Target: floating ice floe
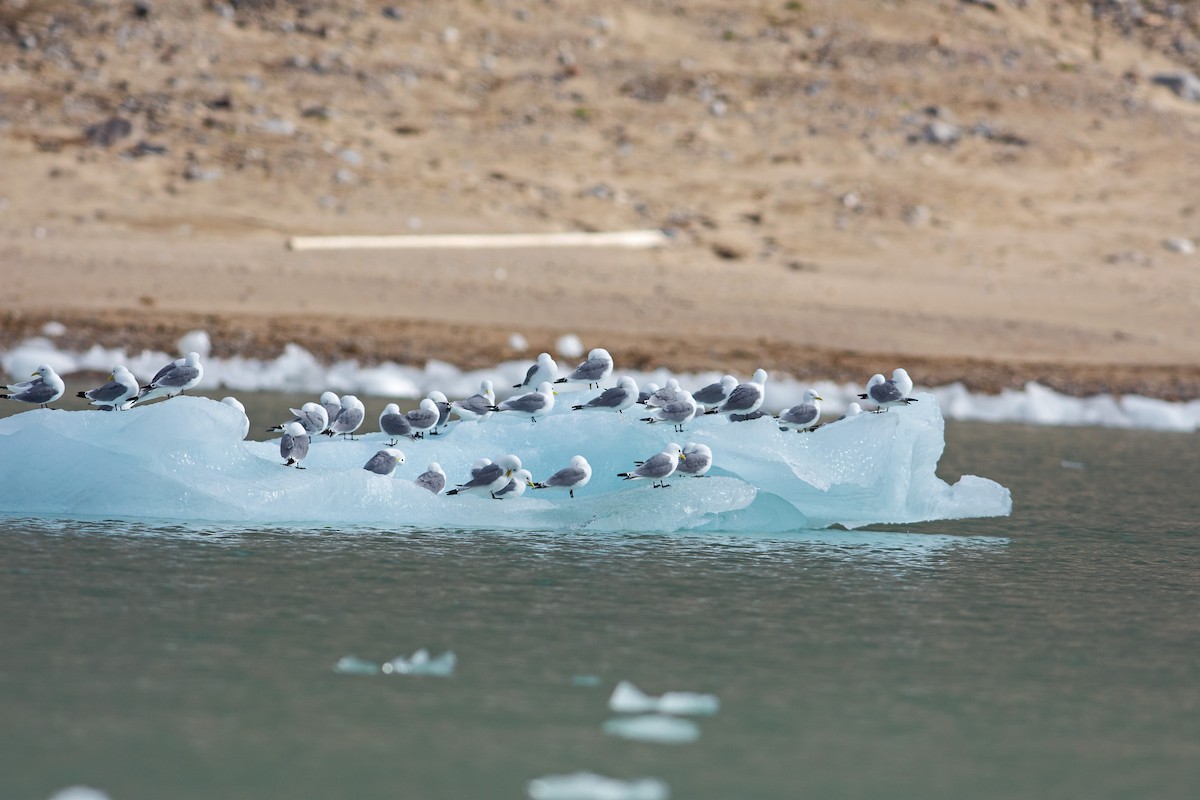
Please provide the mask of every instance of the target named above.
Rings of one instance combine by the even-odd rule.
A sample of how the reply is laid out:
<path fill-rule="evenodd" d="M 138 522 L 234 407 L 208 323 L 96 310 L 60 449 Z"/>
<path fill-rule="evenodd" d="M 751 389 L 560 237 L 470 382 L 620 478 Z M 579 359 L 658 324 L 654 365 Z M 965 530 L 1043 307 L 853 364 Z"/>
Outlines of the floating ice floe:
<path fill-rule="evenodd" d="M 655 712 L 674 715 L 715 715 L 719 710 L 719 700 L 715 695 L 689 692 L 669 691 L 656 698 L 641 691 L 631 681 L 623 680 L 617 684 L 609 700 L 609 710 L 618 713 L 640 713 Z"/>
<path fill-rule="evenodd" d="M 631 740 L 664 744 L 684 744 L 696 741 L 700 736 L 700 727 L 690 720 L 678 717 L 661 714 L 645 714 L 645 715 L 621 717 L 608 720 L 603 724 L 603 731 L 608 734 Z"/>
<path fill-rule="evenodd" d="M 390 661 L 383 664 L 381 669 L 384 674 L 418 675 L 425 676 L 446 677 L 453 676 L 457 663 L 457 657 L 453 651 L 448 651 L 437 657 L 431 657 L 427 649 L 420 649 L 409 658 L 399 656 Z"/>
<path fill-rule="evenodd" d="M 944 446 L 943 423 L 936 400 L 924 394 L 916 405 L 886 413 L 858 415 L 805 434 L 781 432 L 769 417 L 737 424 L 715 415 L 693 422 L 685 438 L 711 446 L 714 465 L 706 478 L 672 476 L 665 490 L 624 482 L 617 476 L 646 454 L 659 452 L 679 434 L 640 423 L 628 415 L 587 415 L 560 408 L 534 425 L 524 418 L 454 425 L 444 436 L 406 444 L 407 462 L 388 477 L 361 469 L 386 436 L 374 432 L 354 441 L 314 440 L 301 471 L 283 469 L 277 442 L 243 442 L 244 417 L 233 407 L 204 398 L 182 396 L 119 413 L 35 409 L 0 420 L 0 509 L 6 514 L 153 518 L 205 522 L 604 531 L 671 531 L 688 530 L 772 532 L 1010 514 L 1010 492 L 991 480 L 967 475 L 951 486 L 934 473 Z M 573 499 L 532 490 L 520 498 L 498 502 L 485 496 L 436 496 L 412 482 L 425 463 L 438 461 L 453 484 L 465 481 L 478 457 L 496 458 L 505 453 L 516 453 L 537 480 L 551 474 L 579 452 L 593 465 L 593 481 Z"/>
<path fill-rule="evenodd" d="M 583 771 L 568 775 L 550 775 L 530 781 L 527 788 L 528 795 L 531 800 L 667 800 L 670 796 L 669 788 L 665 782 L 651 778 L 623 781 Z"/>
<path fill-rule="evenodd" d="M 180 353 L 195 351 L 203 357 L 205 372 L 200 389 L 215 390 L 222 387 L 238 391 L 327 391 L 401 399 L 422 397 L 436 389 L 453 398 L 466 397 L 476 392 L 482 380 L 491 380 L 499 388 L 521 382 L 529 360 L 513 360 L 484 369 L 464 371 L 446 362 L 431 360 L 421 367 L 388 362 L 367 366 L 350 359 L 324 365 L 308 350 L 291 343 L 274 359 L 220 358 L 209 355 L 211 344 L 205 331 L 194 331 L 181 338 L 177 355 L 149 350 L 131 354 L 122 348 L 93 347 L 85 351 L 65 350 L 45 336 L 27 339 L 0 355 L 0 366 L 11 376 L 29 375 L 39 364 L 50 364 L 61 376 L 84 370 L 106 373 L 122 362 L 143 382 Z M 1200 430 L 1200 400 L 1172 402 L 1135 395 L 1100 395 L 1082 398 L 1063 395 L 1032 381 L 1019 390 L 1005 390 L 995 395 L 972 393 L 959 383 L 928 389 L 941 402 L 946 419 L 1076 426 L 1082 425 L 1187 432 Z M 863 384 L 796 380 L 785 375 L 771 374 L 764 409 L 773 413 L 800 403 L 807 388 L 815 389 L 823 399 L 823 412 L 840 416 L 863 389 Z M 721 380 L 720 371 L 685 373 L 659 369 L 651 371 L 625 370 L 618 361 L 612 376 L 630 375 L 641 387 L 650 381 L 662 386 L 675 377 L 685 389 L 693 390 Z M 567 337 L 566 348 L 576 357 L 585 351 L 578 337 Z M 889 372 L 893 365 L 881 364 L 880 369 Z"/>
<path fill-rule="evenodd" d="M 373 675 L 378 674 L 381 670 L 380 665 L 375 662 L 359 658 L 353 655 L 347 655 L 338 660 L 334 667 L 334 672 L 341 674 L 366 675 Z"/>
<path fill-rule="evenodd" d="M 49 800 L 110 800 L 109 795 L 102 791 L 89 787 L 80 785 L 65 788 L 58 791 L 51 795 Z"/>

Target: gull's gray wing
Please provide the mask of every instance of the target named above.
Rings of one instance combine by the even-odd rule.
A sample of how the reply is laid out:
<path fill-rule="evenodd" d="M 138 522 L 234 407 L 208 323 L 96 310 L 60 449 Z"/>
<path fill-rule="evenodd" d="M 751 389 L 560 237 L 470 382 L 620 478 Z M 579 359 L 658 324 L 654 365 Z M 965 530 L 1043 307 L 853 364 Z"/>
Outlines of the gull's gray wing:
<path fill-rule="evenodd" d="M 653 456 L 636 469 L 633 473 L 639 476 L 649 478 L 662 478 L 667 476 L 673 472 L 672 460 L 667 453 L 660 453 Z"/>
<path fill-rule="evenodd" d="M 473 472 L 471 480 L 466 483 L 459 486 L 462 489 L 482 488 L 488 486 L 504 475 L 505 471 L 502 467 L 497 464 L 488 464 Z"/>
<path fill-rule="evenodd" d="M 308 433 L 319 433 L 323 431 L 328 424 L 328 419 L 322 420 L 318 414 L 315 411 L 301 412 L 298 420 Z"/>
<path fill-rule="evenodd" d="M 29 386 L 18 393 L 11 394 L 9 398 L 25 402 L 34 403 L 47 403 L 51 401 L 57 393 L 56 389 L 40 379 L 32 382 Z"/>
<path fill-rule="evenodd" d="M 411 411 L 406 415 L 408 421 L 412 427 L 420 429 L 426 429 L 435 425 L 438 418 L 438 411 L 432 411 L 432 412 L 419 408 Z"/>
<path fill-rule="evenodd" d="M 282 458 L 289 459 L 302 460 L 306 455 L 308 451 L 308 440 L 306 436 L 299 436 L 295 437 L 285 433 L 280 441 L 280 453 Z"/>
<path fill-rule="evenodd" d="M 803 425 L 813 421 L 818 417 L 818 409 L 813 404 L 803 403 L 785 410 L 781 413 L 779 419 L 782 421 L 792 424 Z"/>
<path fill-rule="evenodd" d="M 126 386 L 116 381 L 109 381 L 101 386 L 84 393 L 84 395 L 87 399 L 100 402 L 112 402 L 124 396 L 128 391 Z"/>
<path fill-rule="evenodd" d="M 686 459 L 680 461 L 677 467 L 677 471 L 688 474 L 692 474 L 701 472 L 711 464 L 711 457 L 701 452 L 690 452 L 686 454 Z"/>
<path fill-rule="evenodd" d="M 448 402 L 444 402 L 434 401 L 438 409 L 438 419 L 437 426 L 441 426 L 445 424 L 448 418 L 451 408 Z"/>
<path fill-rule="evenodd" d="M 693 394 L 694 400 L 698 403 L 708 405 L 720 403 L 725 399 L 724 389 L 719 382 L 704 387 Z"/>
<path fill-rule="evenodd" d="M 361 424 L 364 418 L 364 413 L 362 409 L 355 407 L 343 409 L 338 415 L 337 418 L 330 427 L 336 432 L 353 431 Z"/>
<path fill-rule="evenodd" d="M 331 423 L 336 420 L 336 419 L 342 410 L 341 404 L 329 404 L 321 403 L 322 406 L 326 411 L 327 416 Z"/>
<path fill-rule="evenodd" d="M 611 362 L 600 359 L 590 359 L 578 366 L 571 376 L 570 380 L 594 382 L 603 379 L 607 370 L 611 368 Z"/>
<path fill-rule="evenodd" d="M 532 414 L 542 410 L 546 404 L 546 396 L 537 392 L 528 394 L 506 400 L 499 407 L 503 410 L 512 410 Z"/>
<path fill-rule="evenodd" d="M 150 386 L 158 385 L 158 382 L 174 369 L 178 366 L 175 362 L 171 362 L 159 370 L 154 376 L 149 383 Z"/>
<path fill-rule="evenodd" d="M 416 485 L 429 490 L 435 494 L 439 494 L 444 489 L 446 481 L 444 475 L 440 473 L 432 471 L 427 471 L 418 476 L 415 480 Z"/>
<path fill-rule="evenodd" d="M 619 386 L 604 390 L 600 395 L 583 405 L 588 408 L 614 408 L 620 405 L 628 399 L 629 393 L 625 388 Z"/>
<path fill-rule="evenodd" d="M 409 436 L 412 432 L 412 427 L 407 418 L 402 414 L 387 414 L 381 416 L 380 421 L 381 431 L 391 436 Z"/>
<path fill-rule="evenodd" d="M 760 398 L 760 390 L 755 386 L 747 384 L 742 384 L 736 387 L 722 407 L 722 411 L 740 411 L 747 410 L 753 406 Z"/>
<path fill-rule="evenodd" d="M 664 419 L 671 420 L 682 420 L 695 412 L 695 405 L 682 400 L 675 400 L 660 407 L 659 412 L 659 416 Z"/>
<path fill-rule="evenodd" d="M 171 366 L 160 371 L 151 382 L 151 387 L 161 387 L 174 388 L 182 386 L 196 379 L 199 375 L 198 369 L 185 364 L 180 366 Z"/>
<path fill-rule="evenodd" d="M 518 479 L 516 478 L 510 478 L 509 482 L 503 487 L 495 492 L 496 497 L 501 497 L 511 493 L 516 490 Z"/>
<path fill-rule="evenodd" d="M 535 363 L 528 369 L 523 381 L 514 388 L 523 388 L 529 386 L 531 382 L 538 370 L 540 365 L 539 363 Z"/>
<path fill-rule="evenodd" d="M 380 475 L 389 475 L 395 468 L 396 462 L 394 458 L 388 454 L 381 451 L 373 455 L 364 466 L 364 469 Z"/>
<path fill-rule="evenodd" d="M 895 383 L 889 380 L 875 385 L 869 390 L 870 399 L 879 404 L 902 401 L 904 397 L 895 384 Z"/>
<path fill-rule="evenodd" d="M 542 483 L 547 487 L 571 487 L 583 480 L 587 473 L 583 469 L 575 467 L 567 467 L 555 473 Z"/>
<path fill-rule="evenodd" d="M 482 416 L 490 411 L 492 403 L 483 395 L 476 394 L 464 400 L 460 401 L 453 405 L 466 411 L 477 415 Z"/>

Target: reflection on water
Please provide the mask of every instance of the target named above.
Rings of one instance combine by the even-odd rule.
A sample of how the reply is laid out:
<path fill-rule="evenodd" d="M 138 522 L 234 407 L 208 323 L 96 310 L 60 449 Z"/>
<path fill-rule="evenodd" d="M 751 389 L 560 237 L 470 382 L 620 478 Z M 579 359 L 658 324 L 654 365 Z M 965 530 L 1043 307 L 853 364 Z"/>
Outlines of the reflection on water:
<path fill-rule="evenodd" d="M 1200 678 L 1200 547 L 1193 528 L 1200 500 L 1179 490 L 1175 471 L 1195 447 L 1191 436 L 954 425 L 943 471 L 991 474 L 1014 490 L 1014 517 L 882 530 L 749 535 L 203 527 L 124 520 L 0 520 L 0 605 L 3 609 L 0 714 L 14 732 L 0 749 L 2 796 L 44 798 L 65 785 L 84 783 L 124 798 L 522 797 L 535 777 L 588 771 L 619 779 L 659 778 L 680 798 L 879 797 L 900 798 L 1191 797 L 1200 781 L 1200 738 L 1193 711 Z M 680 689 L 717 695 L 721 711 L 702 720 L 697 741 L 669 746 L 605 735 L 611 689 L 626 678 L 651 695 Z M 458 656 L 452 677 L 340 674 L 333 667 L 348 653 L 378 664 L 421 649 Z"/>

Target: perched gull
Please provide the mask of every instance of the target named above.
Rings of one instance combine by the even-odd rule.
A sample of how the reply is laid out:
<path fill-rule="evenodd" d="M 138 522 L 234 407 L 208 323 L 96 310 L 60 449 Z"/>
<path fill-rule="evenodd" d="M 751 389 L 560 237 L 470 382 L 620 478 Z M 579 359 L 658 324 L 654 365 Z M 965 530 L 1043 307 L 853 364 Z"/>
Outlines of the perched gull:
<path fill-rule="evenodd" d="M 668 445 L 666 449 L 641 463 L 634 471 L 617 474 L 625 480 L 644 479 L 652 479 L 654 488 L 664 488 L 670 485 L 665 483 L 665 479 L 674 473 L 680 460 L 687 460 L 679 445 L 673 442 Z"/>
<path fill-rule="evenodd" d="M 286 426 L 293 422 L 299 423 L 309 435 L 315 435 L 324 431 L 328 426 L 329 421 L 327 413 L 321 403 L 309 402 L 302 405 L 300 409 L 289 409 L 294 415 L 293 419 L 267 429 L 269 432 L 286 430 Z"/>
<path fill-rule="evenodd" d="M 868 399 L 877 404 L 876 413 L 884 412 L 892 406 L 906 405 L 917 400 L 905 396 L 900 390 L 894 380 L 886 380 L 883 375 L 876 373 L 866 385 L 866 393 L 858 395 L 862 399 Z"/>
<path fill-rule="evenodd" d="M 419 408 L 410 411 L 405 415 L 415 437 L 424 439 L 424 432 L 432 431 L 438 423 L 440 413 L 435 402 L 428 397 L 420 401 Z"/>
<path fill-rule="evenodd" d="M 621 413 L 626 409 L 631 407 L 637 400 L 638 394 L 638 388 L 636 383 L 630 376 L 623 376 L 618 381 L 617 386 L 604 390 L 600 395 L 585 403 L 572 406 L 574 410 L 596 409 Z"/>
<path fill-rule="evenodd" d="M 712 451 L 707 445 L 692 442 L 688 442 L 683 446 L 682 459 L 677 467 L 677 474 L 693 477 L 704 477 L 712 465 Z"/>
<path fill-rule="evenodd" d="M 651 396 L 660 389 L 657 383 L 649 382 L 643 387 L 639 393 L 637 402 L 640 404 L 644 404 L 649 398 Z"/>
<path fill-rule="evenodd" d="M 549 414 L 554 406 L 556 393 L 549 382 L 542 382 L 536 392 L 517 396 L 508 399 L 493 407 L 493 411 L 510 411 L 529 416 L 532 421 L 536 424 L 536 416 Z"/>
<path fill-rule="evenodd" d="M 417 486 L 428 490 L 435 495 L 439 494 L 444 488 L 446 484 L 446 477 L 444 472 L 437 462 L 431 462 L 428 466 L 427 470 L 417 477 L 414 481 Z"/>
<path fill-rule="evenodd" d="M 581 455 L 575 455 L 571 460 L 570 465 L 556 472 L 544 481 L 534 484 L 534 489 L 568 489 L 570 497 L 574 498 L 574 490 L 586 486 L 592 475 L 592 468 L 586 459 Z"/>
<path fill-rule="evenodd" d="M 506 487 L 509 479 L 515 471 L 522 469 L 521 461 L 516 455 L 506 454 L 493 463 L 482 458 L 472 470 L 472 476 L 470 480 L 447 493 L 449 496 L 471 492 L 485 492 L 494 497 L 496 492 Z"/>
<path fill-rule="evenodd" d="M 326 391 L 321 394 L 318 402 L 325 408 L 328 419 L 332 424 L 342 409 L 341 400 L 335 392 L 331 391 Z"/>
<path fill-rule="evenodd" d="M 400 412 L 399 406 L 395 403 L 389 403 L 384 408 L 379 418 L 380 431 L 393 438 L 389 446 L 397 444 L 399 437 L 415 438 L 411 425 L 405 415 Z"/>
<path fill-rule="evenodd" d="M 543 382 L 554 382 L 558 376 L 558 366 L 554 359 L 547 353 L 543 352 L 538 357 L 536 363 L 529 368 L 522 383 L 514 384 L 512 388 L 531 388 L 539 385 Z"/>
<path fill-rule="evenodd" d="M 567 377 L 557 379 L 555 383 L 573 382 L 578 383 L 587 383 L 590 388 L 594 388 L 609 377 L 613 370 L 613 360 L 608 351 L 602 348 L 595 348 L 589 352 L 587 360 L 582 363 Z"/>
<path fill-rule="evenodd" d="M 380 475 L 389 476 L 393 473 L 397 465 L 405 462 L 405 456 L 403 452 L 394 448 L 386 448 L 378 451 L 364 465 L 363 469 Z"/>
<path fill-rule="evenodd" d="M 427 398 L 433 401 L 438 411 L 438 419 L 430 435 L 439 435 L 439 428 L 443 428 L 447 423 L 451 407 L 445 394 L 440 391 L 434 390 L 427 395 Z"/>
<path fill-rule="evenodd" d="M 668 422 L 673 423 L 675 432 L 682 432 L 685 424 L 693 419 L 697 411 L 697 407 L 689 391 L 678 389 L 675 399 L 653 410 L 650 416 L 641 419 L 649 423 Z"/>
<path fill-rule="evenodd" d="M 677 399 L 680 389 L 680 384 L 678 380 L 670 377 L 667 381 L 666 386 L 654 392 L 646 399 L 645 404 L 654 407 L 661 407 Z"/>
<path fill-rule="evenodd" d="M 765 386 L 768 376 L 767 372 L 761 368 L 755 371 L 751 382 L 739 384 L 730 394 L 726 401 L 706 413 L 723 413 L 729 415 L 731 420 L 737 415 L 748 417 L 760 408 L 765 398 Z"/>
<path fill-rule="evenodd" d="M 285 461 L 284 466 L 291 466 L 295 465 L 297 469 L 306 469 L 299 464 L 307 455 L 309 448 L 309 443 L 306 430 L 300 422 L 287 422 L 284 428 L 284 433 L 280 441 L 280 455 Z"/>
<path fill-rule="evenodd" d="M 365 406 L 355 395 L 345 395 L 340 398 L 339 411 L 329 422 L 328 427 L 322 432 L 331 437 L 336 434 L 341 434 L 343 438 L 349 437 L 353 441 L 353 434 L 362 424 L 365 418 Z"/>
<path fill-rule="evenodd" d="M 820 402 L 824 400 L 814 389 L 807 389 L 804 394 L 802 403 L 787 409 L 780 413 L 777 418 L 781 431 L 794 430 L 798 432 L 816 430 L 820 416 Z"/>
<path fill-rule="evenodd" d="M 912 393 L 914 386 L 912 380 L 904 368 L 898 368 L 893 371 L 892 377 L 892 381 L 900 392 L 905 397 L 909 397 Z"/>
<path fill-rule="evenodd" d="M 856 402 L 852 402 L 848 404 L 846 411 L 837 421 L 843 420 L 849 417 L 857 416 L 862 414 L 863 410 L 860 404 Z"/>
<path fill-rule="evenodd" d="M 10 399 L 46 407 L 50 403 L 59 399 L 65 391 L 65 385 L 63 381 L 50 366 L 42 364 L 30 375 L 35 379 L 28 381 L 6 386 L 9 393 L 0 395 L 0 399 Z"/>
<path fill-rule="evenodd" d="M 243 420 L 242 439 L 245 439 L 249 432 L 250 422 L 244 406 L 239 400 L 231 396 L 227 396 L 221 400 L 221 403 L 229 406 L 241 413 Z"/>
<path fill-rule="evenodd" d="M 142 388 L 133 403 L 141 403 L 160 397 L 169 397 L 180 394 L 198 384 L 204 375 L 198 352 L 189 352 L 184 358 L 176 360 L 161 369 L 146 386 Z"/>
<path fill-rule="evenodd" d="M 707 385 L 693 393 L 693 398 L 698 405 L 706 408 L 714 408 L 725 402 L 739 383 L 733 375 L 725 375 L 718 382 Z"/>
<path fill-rule="evenodd" d="M 492 382 L 488 380 L 483 380 L 480 385 L 480 392 L 463 400 L 451 402 L 450 406 L 460 419 L 477 421 L 482 422 L 492 415 L 491 407 L 496 404 L 496 400 Z"/>
<path fill-rule="evenodd" d="M 90 400 L 90 404 L 105 410 L 123 410 L 127 409 L 132 398 L 136 396 L 140 388 L 136 379 L 124 365 L 116 365 L 105 384 L 91 390 L 78 392 L 77 397 Z"/>
<path fill-rule="evenodd" d="M 493 494 L 496 499 L 508 499 L 522 496 L 526 489 L 533 486 L 532 479 L 532 474 L 527 470 L 523 468 L 514 471 L 507 483 L 503 488 Z"/>

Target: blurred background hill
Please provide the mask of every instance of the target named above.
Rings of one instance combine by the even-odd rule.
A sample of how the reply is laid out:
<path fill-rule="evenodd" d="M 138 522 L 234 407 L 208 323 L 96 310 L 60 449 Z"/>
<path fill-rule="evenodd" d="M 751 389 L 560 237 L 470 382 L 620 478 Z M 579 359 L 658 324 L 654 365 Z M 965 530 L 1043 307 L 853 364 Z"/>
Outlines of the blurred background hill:
<path fill-rule="evenodd" d="M 1174 397 L 1194 395 L 1200 384 L 1200 218 L 1200 7 L 1199 3 L 817 0 L 730 3 L 455 0 L 424 2 L 0 0 L 0 343 L 32 334 L 51 318 L 66 323 L 68 340 L 171 348 L 180 331 L 204 326 L 218 351 L 263 356 L 294 340 L 323 357 L 414 360 L 436 357 L 471 367 L 510 357 L 509 333 L 522 332 L 536 353 L 564 331 L 613 350 L 619 364 L 751 371 L 758 364 L 796 374 L 859 379 L 902 358 L 928 382 L 960 378 L 987 389 L 1035 378 L 1069 391 L 1131 390 Z M 291 253 L 282 245 L 288 235 L 613 230 L 663 228 L 674 242 L 657 251 L 395 252 Z"/>

